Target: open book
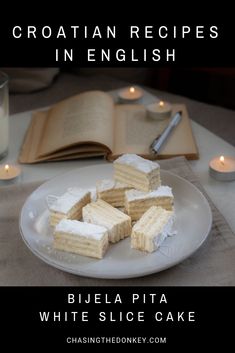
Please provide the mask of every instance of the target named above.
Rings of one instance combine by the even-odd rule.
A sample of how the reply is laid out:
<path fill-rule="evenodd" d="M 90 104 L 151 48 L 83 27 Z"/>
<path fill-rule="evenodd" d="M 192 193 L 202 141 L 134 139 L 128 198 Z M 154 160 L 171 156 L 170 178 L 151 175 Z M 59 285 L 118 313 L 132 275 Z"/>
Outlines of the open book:
<path fill-rule="evenodd" d="M 194 159 L 198 158 L 197 148 L 194 140 L 189 119 L 185 106 L 181 105 L 174 105 L 173 113 L 179 110 L 183 111 L 183 118 L 158 155 L 151 154 L 149 148 L 151 143 L 164 129 L 169 121 L 165 120 L 158 121 L 147 118 L 145 106 L 136 104 L 125 104 L 115 105 L 113 99 L 109 94 L 99 91 L 89 91 L 64 100 L 56 104 L 47 111 L 41 111 L 34 114 L 22 147 L 19 158 L 19 163 L 34 163 L 44 161 L 53 161 L 105 155 L 108 160 L 114 159 L 119 155 L 125 153 L 135 153 L 151 159 L 160 158 L 165 158 L 178 155 L 184 155 L 190 159 Z"/>

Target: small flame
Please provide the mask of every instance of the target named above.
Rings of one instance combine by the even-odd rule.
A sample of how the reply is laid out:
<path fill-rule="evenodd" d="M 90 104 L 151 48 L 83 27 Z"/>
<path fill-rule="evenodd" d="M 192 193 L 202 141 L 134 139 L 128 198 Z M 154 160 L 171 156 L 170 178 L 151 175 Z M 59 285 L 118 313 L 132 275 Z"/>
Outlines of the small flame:
<path fill-rule="evenodd" d="M 225 158 L 223 157 L 225 156 L 221 156 L 220 159 L 221 164 L 224 165 Z"/>
<path fill-rule="evenodd" d="M 130 92 L 133 93 L 135 92 L 135 88 L 134 87 L 130 87 Z"/>
<path fill-rule="evenodd" d="M 164 102 L 162 101 L 160 101 L 159 104 L 160 107 L 164 107 Z"/>
<path fill-rule="evenodd" d="M 9 171 L 9 167 L 10 168 L 8 164 L 6 165 L 5 166 L 5 170 L 8 174 Z"/>

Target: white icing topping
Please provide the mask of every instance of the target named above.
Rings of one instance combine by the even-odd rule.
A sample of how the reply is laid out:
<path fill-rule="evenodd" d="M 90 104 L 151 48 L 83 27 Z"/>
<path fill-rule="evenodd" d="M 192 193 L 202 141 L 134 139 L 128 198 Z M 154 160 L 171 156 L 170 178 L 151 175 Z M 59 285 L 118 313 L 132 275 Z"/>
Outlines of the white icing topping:
<path fill-rule="evenodd" d="M 81 198 L 88 192 L 88 190 L 80 188 L 75 187 L 71 187 L 67 189 L 67 192 L 75 196 L 77 196 Z"/>
<path fill-rule="evenodd" d="M 62 219 L 55 227 L 55 232 L 61 232 L 68 233 L 74 235 L 79 235 L 84 237 L 93 239 L 97 240 L 101 240 L 103 236 L 107 231 L 106 227 L 95 225 L 90 223 L 82 222 L 75 220 Z"/>
<path fill-rule="evenodd" d="M 69 212 L 71 208 L 83 198 L 88 192 L 87 190 L 78 188 L 69 188 L 62 196 L 58 197 L 58 198 L 53 204 L 49 206 L 49 209 L 52 211 L 63 213 L 65 214 Z"/>
<path fill-rule="evenodd" d="M 129 189 L 129 186 L 123 183 L 114 181 L 115 180 L 108 179 L 104 179 L 97 182 L 97 190 L 101 192 L 103 191 L 112 190 L 110 189 L 126 188 L 128 187 Z"/>
<path fill-rule="evenodd" d="M 176 233 L 172 231 L 172 229 L 174 222 L 175 218 L 174 213 L 169 219 L 167 223 L 163 227 L 161 232 L 155 235 L 154 234 L 153 240 L 154 244 L 154 248 L 157 249 L 163 242 L 167 237 L 167 236 L 171 236 L 175 234 Z"/>
<path fill-rule="evenodd" d="M 114 161 L 114 165 L 116 163 L 125 164 L 135 168 L 145 173 L 147 173 L 151 172 L 156 169 L 159 169 L 160 167 L 158 163 L 157 162 L 153 162 L 149 160 L 147 160 L 135 154 L 125 154 L 123 155 Z"/>
<path fill-rule="evenodd" d="M 132 201 L 140 199 L 145 199 L 159 197 L 173 197 L 172 190 L 169 186 L 160 186 L 159 188 L 150 192 L 145 192 L 133 189 L 129 190 L 125 192 L 127 200 L 130 201 Z"/>
<path fill-rule="evenodd" d="M 90 191 L 91 195 L 91 199 L 92 201 L 96 201 L 97 200 L 96 189 L 97 188 L 89 188 L 88 190 Z"/>
<path fill-rule="evenodd" d="M 48 207 L 49 208 L 57 201 L 58 197 L 59 196 L 51 195 L 47 195 L 46 200 Z"/>

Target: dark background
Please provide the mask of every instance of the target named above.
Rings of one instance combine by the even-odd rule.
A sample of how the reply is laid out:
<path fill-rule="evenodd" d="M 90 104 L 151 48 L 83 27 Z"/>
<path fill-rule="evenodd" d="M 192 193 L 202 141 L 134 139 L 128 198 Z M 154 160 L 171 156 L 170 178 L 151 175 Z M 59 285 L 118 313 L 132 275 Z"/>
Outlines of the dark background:
<path fill-rule="evenodd" d="M 193 67 L 191 68 L 170 68 L 156 69 L 153 76 L 155 76 L 155 82 L 152 82 L 158 89 L 167 91 L 205 102 L 212 104 L 223 106 L 228 108 L 235 109 L 235 67 L 219 67 L 215 68 L 205 67 Z"/>
<path fill-rule="evenodd" d="M 64 349 L 68 351 L 86 352 L 90 348 L 98 352 L 109 352 L 115 351 L 131 352 L 138 348 L 145 349 L 149 352 L 166 352 L 170 349 L 178 349 L 189 352 L 195 349 L 207 349 L 218 348 L 229 351 L 233 344 L 233 325 L 229 318 L 233 318 L 234 308 L 234 288 L 222 287 L 158 287 L 76 287 L 69 288 L 63 287 L 31 287 L 27 288 L 1 288 L 1 320 L 3 324 L 4 334 L 1 338 L 1 344 L 10 348 L 17 342 L 17 347 L 35 349 L 35 347 L 45 350 L 52 349 Z M 144 337 L 167 336 L 167 344 L 130 344 L 120 345 L 108 344 L 104 345 L 98 344 L 66 344 L 66 336 L 83 337 L 97 337 L 101 336 L 110 337 Z M 90 321 L 81 323 L 78 319 L 75 323 L 70 321 L 40 322 L 38 311 L 64 312 L 69 311 L 88 311 Z M 96 319 L 100 311 L 112 311 L 115 317 L 119 311 L 127 312 L 132 311 L 145 311 L 145 322 L 134 321 L 130 322 L 101 322 Z M 123 300 L 123 304 L 94 304 L 94 302 L 87 304 L 82 303 L 68 304 L 67 299 L 68 293 L 74 293 L 76 299 L 79 292 L 85 298 L 87 294 L 101 293 L 103 299 L 106 293 L 109 301 L 114 299 L 118 292 Z M 195 322 L 169 321 L 156 322 L 153 318 L 156 311 L 163 311 L 163 318 L 170 310 L 174 316 L 179 311 L 195 311 Z M 147 305 L 140 302 L 133 304 L 129 299 L 133 293 L 137 293 L 141 296 L 145 293 L 148 299 L 149 293 L 157 293 L 156 298 L 160 298 L 162 293 L 166 294 L 167 304 L 159 304 L 158 300 L 152 305 L 147 299 Z"/>
<path fill-rule="evenodd" d="M 0 65 L 1 69 L 13 67 L 59 67 L 62 71 L 72 73 L 81 69 L 93 70 L 94 68 L 109 69 L 109 76 L 118 77 L 117 70 L 128 68 L 132 71 L 131 76 L 123 76 L 125 81 L 140 83 L 153 88 L 178 94 L 201 101 L 226 107 L 231 109 L 235 109 L 235 58 L 234 41 L 235 31 L 232 19 L 228 19 L 229 9 L 224 3 L 223 6 L 227 11 L 226 16 L 214 17 L 214 8 L 209 17 L 202 18 L 202 14 L 206 15 L 204 9 L 194 21 L 189 22 L 189 13 L 182 15 L 179 10 L 174 18 L 165 20 L 163 16 L 156 15 L 153 19 L 142 17 L 141 21 L 136 20 L 134 16 L 121 18 L 126 22 L 114 21 L 107 17 L 104 22 L 98 17 L 95 22 L 78 16 L 69 21 L 64 18 L 52 18 L 48 20 L 44 17 L 39 20 L 31 17 L 9 16 L 0 22 L 0 40 L 1 46 Z M 115 57 L 109 62 L 102 62 L 98 60 L 94 62 L 87 62 L 85 55 L 87 48 L 105 49 L 110 48 L 114 53 L 117 48 L 122 48 L 127 51 L 133 48 L 137 53 L 141 53 L 145 47 L 150 53 L 152 48 L 176 48 L 176 62 L 168 62 L 164 59 L 158 62 L 146 61 L 131 62 L 129 55 L 125 61 L 118 62 Z M 61 24 L 69 34 L 69 24 L 78 25 L 82 28 L 86 24 L 91 34 L 93 29 L 97 24 L 103 34 L 107 25 L 117 25 L 117 39 L 95 39 L 84 39 L 82 34 L 76 39 L 56 39 L 54 35 L 48 39 L 42 38 L 40 31 L 43 26 L 50 26 L 54 34 L 58 29 Z M 152 39 L 128 39 L 129 25 L 138 25 L 142 30 L 145 25 L 151 25 L 156 29 L 161 25 L 168 26 L 170 35 L 167 39 L 160 39 L 156 36 Z M 73 48 L 77 54 L 72 62 L 55 62 L 55 48 Z M 173 39 L 171 28 L 176 25 L 179 29 L 184 25 L 190 26 L 192 33 L 183 40 L 180 36 Z M 28 25 L 35 25 L 38 31 L 37 39 L 26 39 L 25 30 Z M 195 39 L 195 25 L 203 25 L 205 29 L 205 39 Z M 22 26 L 24 35 L 19 39 L 13 39 L 12 34 L 12 28 L 16 25 Z M 208 34 L 208 28 L 213 25 L 218 26 L 218 39 L 211 39 Z M 141 75 L 133 73 L 133 69 L 146 68 Z M 199 5 L 191 9 L 190 14 L 196 10 L 202 10 Z M 168 13 L 170 9 L 163 11 Z"/>

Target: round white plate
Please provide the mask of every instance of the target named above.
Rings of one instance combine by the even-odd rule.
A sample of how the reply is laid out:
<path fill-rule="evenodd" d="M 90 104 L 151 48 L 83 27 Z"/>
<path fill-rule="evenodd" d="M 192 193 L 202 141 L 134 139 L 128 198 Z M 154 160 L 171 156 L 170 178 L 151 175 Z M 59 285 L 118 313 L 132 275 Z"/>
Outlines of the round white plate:
<path fill-rule="evenodd" d="M 113 170 L 112 164 L 80 168 L 69 172 L 46 182 L 33 192 L 26 201 L 22 209 L 20 219 L 20 228 L 23 240 L 33 253 L 48 264 L 67 272 L 73 273 L 77 275 L 100 278 L 127 278 L 143 276 L 160 271 L 175 265 L 194 253 L 202 244 L 206 239 L 211 228 L 212 220 L 212 214 L 208 203 L 204 196 L 194 185 L 182 178 L 174 174 L 167 171 L 161 170 L 161 174 L 162 184 L 172 187 L 175 198 L 175 205 L 176 219 L 175 226 L 177 234 L 167 238 L 162 245 L 155 253 L 147 254 L 130 248 L 130 237 L 110 246 L 107 252 L 102 260 L 94 259 L 87 257 L 56 250 L 52 248 L 52 229 L 48 226 L 49 213 L 47 207 L 46 199 L 48 195 L 60 195 L 64 193 L 67 188 L 75 186 L 89 188 L 94 188 L 97 180 L 105 178 L 111 178 Z"/>

